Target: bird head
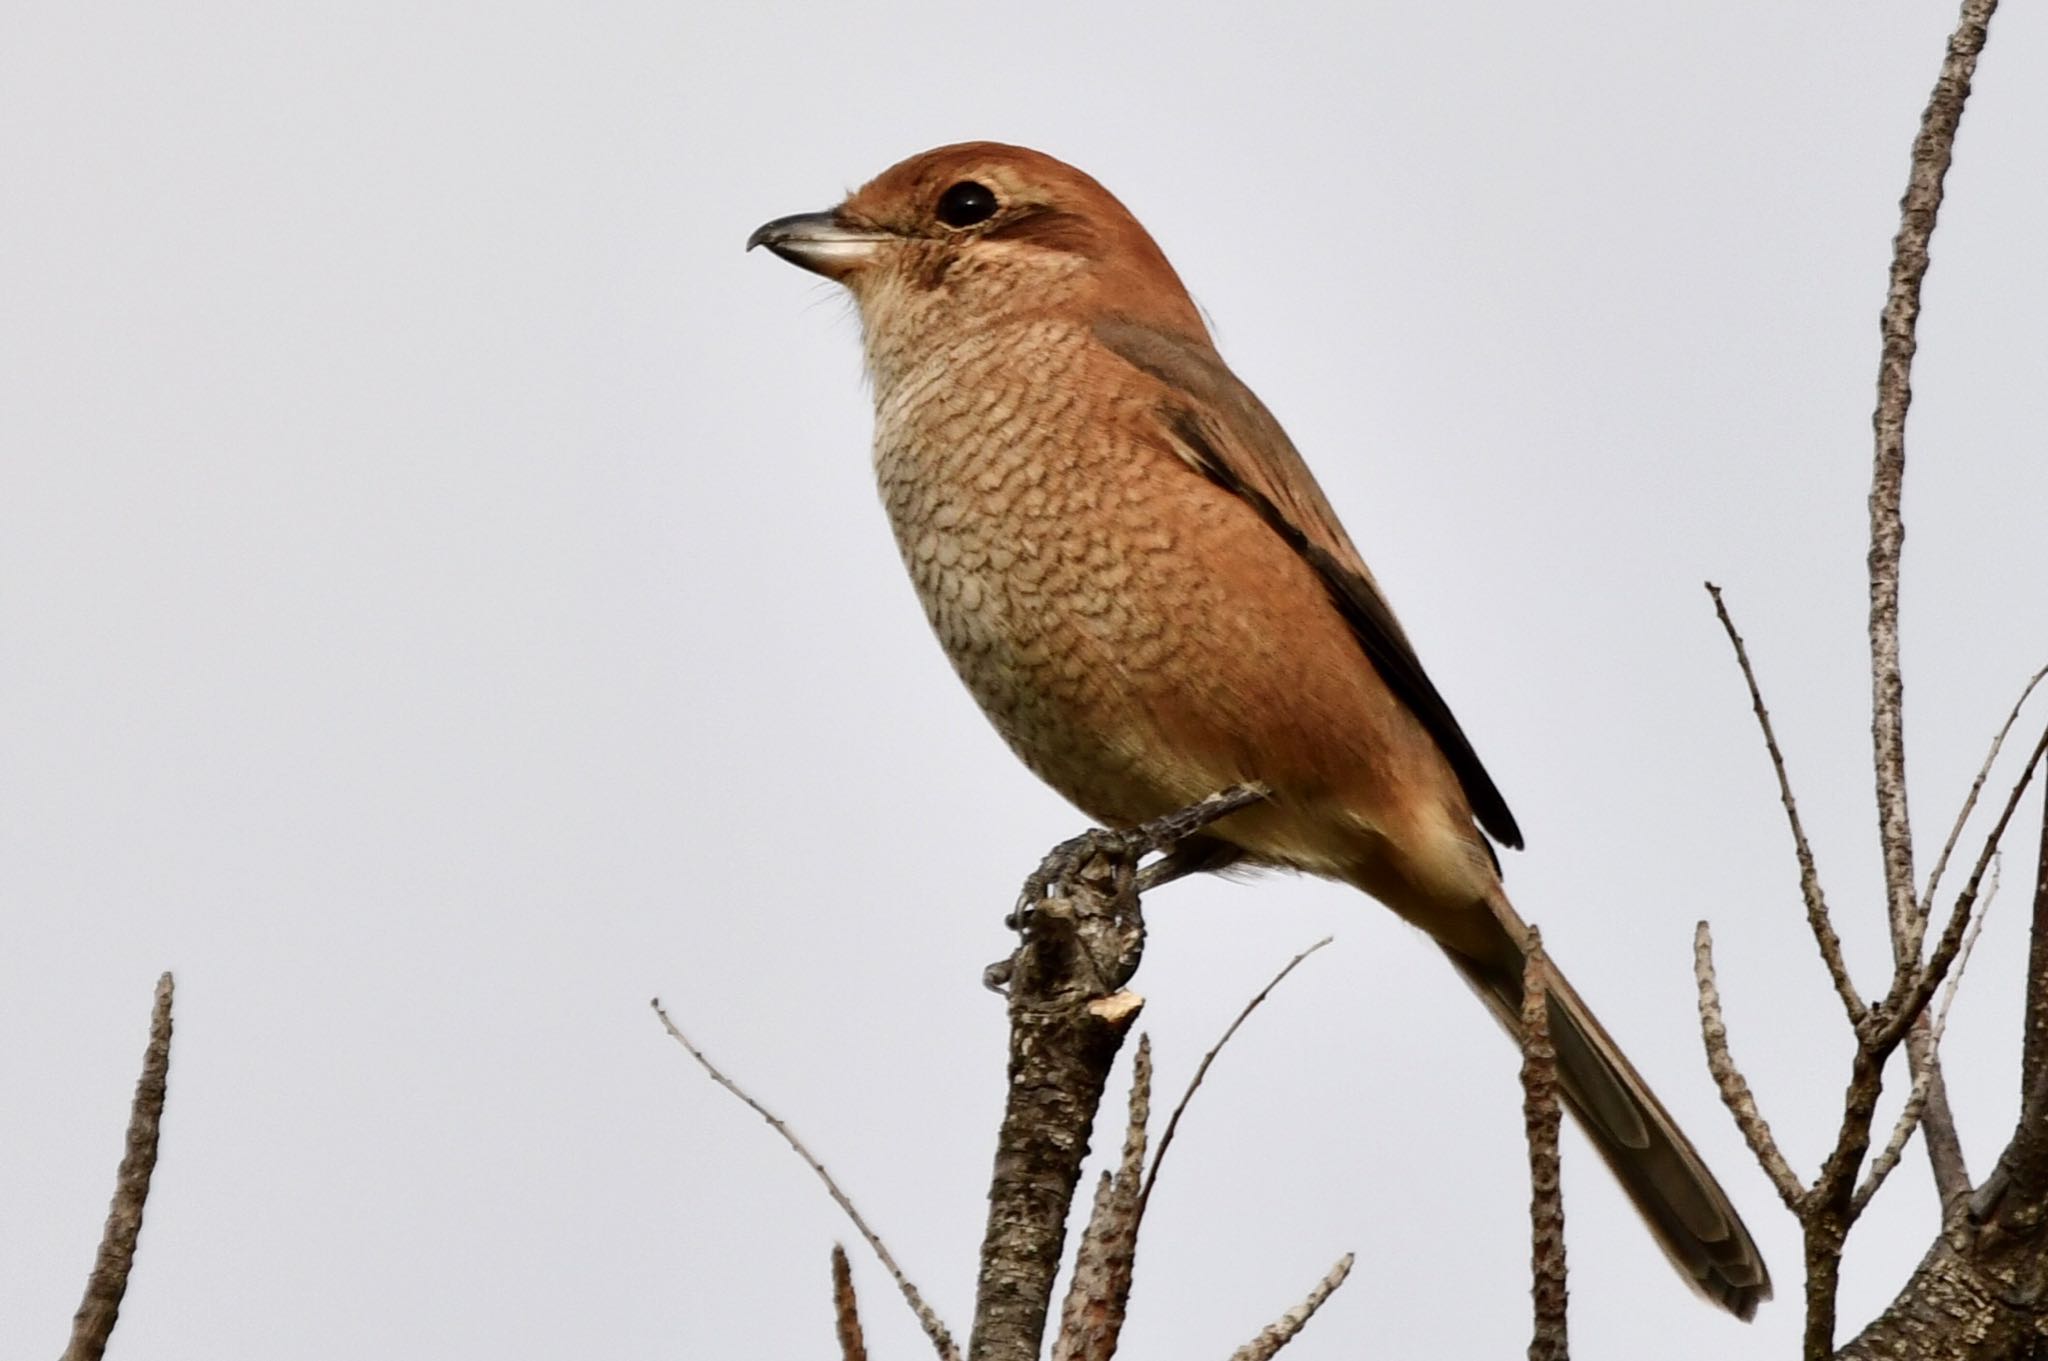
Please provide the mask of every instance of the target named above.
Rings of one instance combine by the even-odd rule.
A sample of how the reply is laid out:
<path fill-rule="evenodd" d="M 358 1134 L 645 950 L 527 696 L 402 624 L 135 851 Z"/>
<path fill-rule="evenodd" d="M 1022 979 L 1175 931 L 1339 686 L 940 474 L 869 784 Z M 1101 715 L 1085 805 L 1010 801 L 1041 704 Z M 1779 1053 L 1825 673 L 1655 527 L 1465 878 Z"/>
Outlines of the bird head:
<path fill-rule="evenodd" d="M 892 166 L 831 210 L 779 218 L 756 229 L 747 242 L 849 288 L 870 334 L 908 321 L 925 330 L 988 325 L 1008 317 L 1059 316 L 1090 319 L 1113 316 L 1206 342 L 1207 332 L 1181 281 L 1151 236 L 1119 201 L 1090 176 L 1041 152 L 992 142 L 969 142 L 927 151 Z"/>

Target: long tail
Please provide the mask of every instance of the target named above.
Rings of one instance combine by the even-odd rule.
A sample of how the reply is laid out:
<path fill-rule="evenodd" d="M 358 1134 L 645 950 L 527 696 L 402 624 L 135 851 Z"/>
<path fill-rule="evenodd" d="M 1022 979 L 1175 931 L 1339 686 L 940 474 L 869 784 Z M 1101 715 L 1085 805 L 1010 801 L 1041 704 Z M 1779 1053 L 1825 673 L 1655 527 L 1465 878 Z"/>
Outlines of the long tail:
<path fill-rule="evenodd" d="M 1657 1097 L 1561 973 L 1551 966 L 1546 981 L 1552 1036 L 1557 1051 L 1562 1095 L 1674 1266 L 1697 1292 L 1746 1321 L 1773 1292 L 1766 1263 L 1731 1201 Z M 1520 920 L 1502 903 L 1499 945 L 1477 958 L 1445 945 L 1445 953 L 1519 1044 L 1523 978 Z"/>

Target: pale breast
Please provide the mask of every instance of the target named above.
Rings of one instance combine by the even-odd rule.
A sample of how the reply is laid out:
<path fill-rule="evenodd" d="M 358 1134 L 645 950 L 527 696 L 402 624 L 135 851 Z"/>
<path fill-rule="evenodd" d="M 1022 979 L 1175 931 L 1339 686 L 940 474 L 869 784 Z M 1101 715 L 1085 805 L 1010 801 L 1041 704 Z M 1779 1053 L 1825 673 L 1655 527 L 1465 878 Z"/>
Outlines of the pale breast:
<path fill-rule="evenodd" d="M 1156 667 L 1162 657 L 1164 622 L 1130 598 L 1135 561 L 1169 544 L 1146 497 L 1136 494 L 1132 450 L 1117 448 L 1084 388 L 1086 335 L 1066 324 L 1044 321 L 964 337 L 877 390 L 875 465 L 883 501 L 918 596 L 953 666 L 992 721 L 1027 764 L 1078 804 L 1103 817 L 1147 816 L 1158 797 L 1142 698 L 1126 680 L 1130 668 Z"/>
<path fill-rule="evenodd" d="M 1173 394 L 1072 324 L 1043 319 L 960 333 L 935 346 L 926 329 L 915 352 L 870 352 L 876 383 L 876 469 L 883 500 L 919 598 L 953 665 L 1001 734 L 1036 773 L 1091 815 L 1114 825 L 1144 820 L 1246 779 L 1267 784 L 1274 801 L 1231 819 L 1224 832 L 1260 861 L 1349 876 L 1374 868 L 1391 847 L 1449 830 L 1460 846 L 1474 838 L 1456 779 L 1428 733 L 1379 677 L 1315 568 L 1248 503 L 1176 453 L 1167 414 Z M 1404 883 L 1407 867 L 1379 865 Z"/>
<path fill-rule="evenodd" d="M 963 338 L 878 386 L 875 460 L 882 497 L 921 603 L 951 662 L 989 717 L 1026 763 L 1074 802 L 1100 818 L 1125 822 L 1156 815 L 1248 775 L 1241 753 L 1258 739 L 1240 730 L 1246 677 L 1285 686 L 1299 666 L 1245 608 L 1243 585 L 1212 559 L 1233 533 L 1267 537 L 1254 518 L 1141 432 L 1153 418 L 1151 393 L 1113 382 L 1127 373 L 1078 327 L 1041 321 Z"/>

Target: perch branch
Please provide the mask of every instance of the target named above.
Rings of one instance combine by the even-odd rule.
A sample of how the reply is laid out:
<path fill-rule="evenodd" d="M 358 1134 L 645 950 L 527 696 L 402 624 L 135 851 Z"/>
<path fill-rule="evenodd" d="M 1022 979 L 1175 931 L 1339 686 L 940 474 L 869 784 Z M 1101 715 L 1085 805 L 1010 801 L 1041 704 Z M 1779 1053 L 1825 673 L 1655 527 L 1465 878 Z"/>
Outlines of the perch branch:
<path fill-rule="evenodd" d="M 1014 915 L 1023 935 L 1017 954 L 986 975 L 1008 992 L 1010 1035 L 1007 1099 L 997 1144 L 969 1350 L 970 1361 L 1037 1361 L 1065 1239 L 1066 1219 L 1088 1150 L 1088 1137 L 1112 1063 L 1143 1002 L 1124 988 L 1142 957 L 1144 927 L 1137 889 L 1138 860 L 1147 853 L 1172 851 L 1206 826 L 1266 796 L 1262 787 L 1236 787 L 1162 818 L 1125 831 L 1093 830 L 1056 847 L 1026 881 Z"/>

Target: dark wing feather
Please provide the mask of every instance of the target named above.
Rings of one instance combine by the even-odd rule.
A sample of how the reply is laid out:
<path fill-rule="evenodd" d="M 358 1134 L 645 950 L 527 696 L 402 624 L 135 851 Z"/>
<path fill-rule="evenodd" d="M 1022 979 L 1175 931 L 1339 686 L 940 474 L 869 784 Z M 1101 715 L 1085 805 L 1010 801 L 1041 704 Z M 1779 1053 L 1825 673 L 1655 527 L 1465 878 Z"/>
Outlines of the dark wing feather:
<path fill-rule="evenodd" d="M 1096 324 L 1096 336 L 1115 354 L 1168 386 L 1161 413 L 1178 446 L 1177 451 L 1199 472 L 1254 507 L 1269 526 L 1317 571 L 1378 674 L 1430 731 L 1460 781 L 1481 827 L 1503 845 L 1520 849 L 1524 840 L 1511 812 L 1446 703 L 1426 673 L 1392 611 L 1305 464 L 1274 417 L 1207 345 L 1126 321 L 1112 319 Z"/>

